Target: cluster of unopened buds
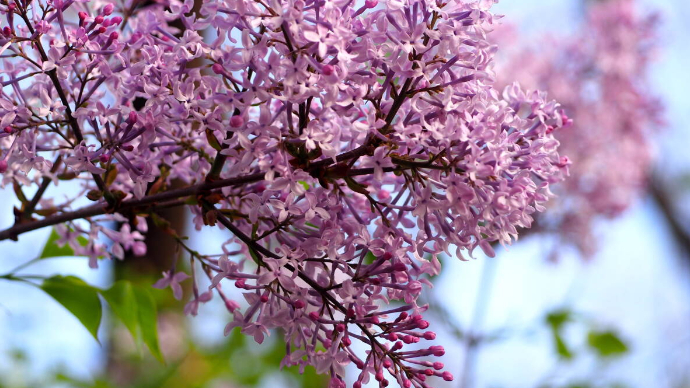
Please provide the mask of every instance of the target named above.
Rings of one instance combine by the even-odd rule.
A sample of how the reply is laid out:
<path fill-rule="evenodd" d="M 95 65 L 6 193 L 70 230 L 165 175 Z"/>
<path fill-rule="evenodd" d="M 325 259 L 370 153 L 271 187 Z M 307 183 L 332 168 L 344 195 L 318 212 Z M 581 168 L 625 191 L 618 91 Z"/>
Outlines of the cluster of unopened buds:
<path fill-rule="evenodd" d="M 281 329 L 288 349 L 283 365 L 311 366 L 331 376 L 331 387 L 345 386 L 345 365 L 354 364 L 362 371 L 352 382 L 355 388 L 374 380 L 381 386 L 428 387 L 431 376 L 452 380 L 442 363 L 429 360 L 445 353 L 440 345 L 421 346 L 437 337 L 422 316 L 427 307 L 418 304 L 418 296 L 440 270 L 439 255 L 453 253 L 463 260 L 477 248 L 492 256 L 494 243 L 509 244 L 551 197 L 550 185 L 565 179 L 570 161 L 560 155 L 554 135 L 568 120 L 560 106 L 539 92 L 527 92 L 512 84 L 500 92 L 494 89 L 493 46 L 485 38 L 494 23 L 489 1 L 365 0 L 243 0 L 154 2 L 146 6 L 135 0 L 114 4 L 84 1 L 1 1 L 0 10 L 7 22 L 0 44 L 2 74 L 0 156 L 3 185 L 14 185 L 21 206 L 15 209 L 16 224 L 0 233 L 0 239 L 16 239 L 24 232 L 55 225 L 62 244 L 69 244 L 77 254 L 87 256 L 93 268 L 102 259 L 146 254 L 145 235 L 150 225 L 165 230 L 191 260 L 192 297 L 184 311 L 195 316 L 200 305 L 218 294 L 233 317 L 225 333 L 237 327 L 260 343 L 273 329 Z M 193 213 L 195 228 L 218 227 L 228 231 L 228 240 L 213 254 L 193 251 L 161 215 L 159 210 L 183 205 Z M 183 297 L 181 282 L 190 277 L 173 266 L 155 286 L 172 288 L 176 297 Z M 76 188 L 64 199 L 45 195 L 57 183 Z M 235 302 L 224 286 L 233 281 L 245 301 Z M 23 192 L 36 186 L 33 197 Z"/>

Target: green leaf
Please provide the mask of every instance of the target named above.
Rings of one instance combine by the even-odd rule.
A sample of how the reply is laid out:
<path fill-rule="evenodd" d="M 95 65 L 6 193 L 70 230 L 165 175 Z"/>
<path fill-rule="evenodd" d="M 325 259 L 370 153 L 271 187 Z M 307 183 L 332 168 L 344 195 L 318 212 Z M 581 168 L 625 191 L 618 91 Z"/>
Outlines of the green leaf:
<path fill-rule="evenodd" d="M 562 335 L 562 331 L 566 323 L 571 322 L 572 320 L 572 312 L 567 309 L 561 309 L 550 312 L 546 317 L 545 320 L 547 324 L 551 329 L 556 353 L 561 357 L 568 360 L 572 359 L 574 355 L 565 341 Z"/>
<path fill-rule="evenodd" d="M 157 310 L 155 301 L 148 288 L 138 286 L 133 288 L 134 294 L 138 308 L 137 309 L 137 317 L 143 341 L 148 347 L 152 355 L 159 361 L 165 365 L 165 362 L 159 346 L 157 327 Z"/>
<path fill-rule="evenodd" d="M 207 128 L 205 132 L 208 143 L 213 148 L 217 151 L 221 151 L 223 149 L 222 146 L 215 135 L 214 135 L 213 131 Z"/>
<path fill-rule="evenodd" d="M 43 250 L 40 256 L 41 259 L 55 257 L 75 256 L 74 250 L 67 244 L 61 247 L 57 243 L 60 237 L 55 229 L 52 229 L 51 233 L 48 240 L 45 245 Z M 86 246 L 88 244 L 88 240 L 84 236 L 79 236 L 77 239 L 82 246 Z"/>
<path fill-rule="evenodd" d="M 304 189 L 308 191 L 310 188 L 309 184 L 307 182 L 303 181 L 299 181 L 298 183 L 300 183 L 304 188 Z"/>
<path fill-rule="evenodd" d="M 628 352 L 628 347 L 619 337 L 614 331 L 590 331 L 587 338 L 588 344 L 597 354 L 600 357 L 607 358 L 620 356 Z"/>
<path fill-rule="evenodd" d="M 136 342 L 138 342 L 139 336 L 139 322 L 137 301 L 132 284 L 128 281 L 122 280 L 117 282 L 109 289 L 101 291 L 101 294 L 110 306 L 113 312 L 123 323 L 132 335 Z"/>
<path fill-rule="evenodd" d="M 553 311 L 546 316 L 546 323 L 556 330 L 560 330 L 564 325 L 564 324 L 572 321 L 572 311 L 565 309 L 562 309 Z"/>
<path fill-rule="evenodd" d="M 94 337 L 98 341 L 97 333 L 101 321 L 102 313 L 102 309 L 97 289 L 89 285 L 79 278 L 72 276 L 55 276 L 44 280 L 40 288 L 62 305 L 76 317 Z"/>
<path fill-rule="evenodd" d="M 556 351 L 561 358 L 569 360 L 575 356 L 574 355 L 567 345 L 558 331 L 554 331 L 553 335 Z"/>
<path fill-rule="evenodd" d="M 369 265 L 374 263 L 376 261 L 377 257 L 370 251 L 365 255 L 364 261 L 363 259 L 364 264 L 365 264 Z"/>

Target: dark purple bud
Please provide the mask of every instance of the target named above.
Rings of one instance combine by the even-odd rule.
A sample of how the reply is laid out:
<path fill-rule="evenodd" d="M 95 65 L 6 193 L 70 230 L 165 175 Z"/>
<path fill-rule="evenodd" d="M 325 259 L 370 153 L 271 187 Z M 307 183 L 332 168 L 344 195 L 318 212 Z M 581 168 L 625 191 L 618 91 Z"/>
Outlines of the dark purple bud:
<path fill-rule="evenodd" d="M 111 3 L 109 4 L 108 4 L 103 8 L 102 13 L 103 14 L 107 16 L 111 14 L 113 14 L 112 13 L 114 9 L 114 5 Z"/>
<path fill-rule="evenodd" d="M 434 356 L 439 357 L 443 356 L 445 353 L 443 346 L 432 346 L 429 348 L 429 352 L 430 350 Z"/>
<path fill-rule="evenodd" d="M 294 302 L 293 305 L 295 309 L 301 309 L 305 307 L 305 302 L 302 301 L 302 300 L 298 300 Z"/>
<path fill-rule="evenodd" d="M 230 126 L 234 128 L 238 128 L 242 126 L 244 123 L 244 119 L 239 115 L 234 115 L 230 120 Z"/>
<path fill-rule="evenodd" d="M 218 63 L 214 63 L 212 66 L 212 71 L 216 74 L 222 74 L 224 73 L 224 69 L 222 65 Z"/>
<path fill-rule="evenodd" d="M 134 111 L 130 111 L 130 112 L 127 119 L 127 123 L 129 124 L 133 124 L 137 122 L 138 116 L 136 112 Z"/>

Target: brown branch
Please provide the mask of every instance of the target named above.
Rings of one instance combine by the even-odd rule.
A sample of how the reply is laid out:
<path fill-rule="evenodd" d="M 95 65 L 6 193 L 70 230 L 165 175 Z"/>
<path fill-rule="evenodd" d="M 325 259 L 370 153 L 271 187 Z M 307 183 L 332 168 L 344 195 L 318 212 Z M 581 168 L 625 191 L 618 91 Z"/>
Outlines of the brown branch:
<path fill-rule="evenodd" d="M 658 180 L 649 184 L 649 190 L 650 194 L 660 208 L 662 216 L 665 218 L 671 230 L 673 236 L 678 245 L 683 249 L 687 257 L 690 257 L 690 233 L 681 223 L 677 214 L 678 213 L 668 192 L 663 189 L 662 185 Z"/>
<path fill-rule="evenodd" d="M 265 173 L 257 173 L 239 177 L 220 180 L 212 182 L 206 182 L 145 197 L 141 199 L 135 200 L 124 201 L 117 207 L 117 211 L 132 209 L 139 207 L 165 205 L 169 208 L 170 204 L 163 204 L 163 203 L 180 198 L 194 195 L 223 187 L 236 186 L 259 181 L 264 178 Z M 79 209 L 75 211 L 58 214 L 44 218 L 40 220 L 17 224 L 10 228 L 0 231 L 0 241 L 8 239 L 17 240 L 18 235 L 28 232 L 50 226 L 74 220 L 101 215 L 112 212 L 108 204 L 103 203 L 99 203 Z"/>

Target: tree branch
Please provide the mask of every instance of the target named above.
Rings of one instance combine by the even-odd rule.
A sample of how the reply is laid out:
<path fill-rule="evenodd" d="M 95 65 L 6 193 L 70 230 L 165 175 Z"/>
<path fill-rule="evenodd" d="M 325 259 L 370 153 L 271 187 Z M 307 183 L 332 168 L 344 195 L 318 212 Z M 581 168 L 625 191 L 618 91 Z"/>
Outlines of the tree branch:
<path fill-rule="evenodd" d="M 194 195 L 223 187 L 236 186 L 244 184 L 256 182 L 264 179 L 265 173 L 256 173 L 239 177 L 220 180 L 212 182 L 206 182 L 145 197 L 141 199 L 125 201 L 118 206 L 117 211 L 131 209 L 159 204 L 180 198 Z M 19 235 L 28 232 L 46 227 L 78 219 L 91 217 L 105 214 L 113 211 L 108 204 L 103 203 L 99 203 L 79 209 L 75 211 L 53 215 L 40 220 L 17 224 L 10 228 L 0 231 L 0 241 L 9 239 L 16 240 Z M 164 204 L 167 208 L 170 204 Z"/>

